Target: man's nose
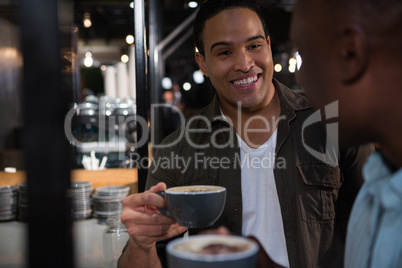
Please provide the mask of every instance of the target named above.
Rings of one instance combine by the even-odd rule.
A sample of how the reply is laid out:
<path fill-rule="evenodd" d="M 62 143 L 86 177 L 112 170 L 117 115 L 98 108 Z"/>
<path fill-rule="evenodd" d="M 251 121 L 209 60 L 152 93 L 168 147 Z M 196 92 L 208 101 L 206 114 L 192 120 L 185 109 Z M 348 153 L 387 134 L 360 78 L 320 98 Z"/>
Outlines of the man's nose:
<path fill-rule="evenodd" d="M 255 64 L 254 60 L 249 53 L 246 52 L 248 51 L 243 51 L 236 54 L 234 66 L 235 71 L 240 71 L 245 72 L 249 71 L 251 67 Z"/>

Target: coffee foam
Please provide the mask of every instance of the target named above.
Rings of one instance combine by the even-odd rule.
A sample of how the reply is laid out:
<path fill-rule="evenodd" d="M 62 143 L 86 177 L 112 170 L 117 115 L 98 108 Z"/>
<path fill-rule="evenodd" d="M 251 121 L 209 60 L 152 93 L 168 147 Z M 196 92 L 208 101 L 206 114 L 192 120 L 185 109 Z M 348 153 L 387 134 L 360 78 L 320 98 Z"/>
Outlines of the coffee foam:
<path fill-rule="evenodd" d="M 213 245 L 218 245 L 216 244 L 223 245 L 229 247 L 235 247 L 239 249 L 239 251 L 230 253 L 223 253 L 226 254 L 234 254 L 250 250 L 253 245 L 243 239 L 231 236 L 215 236 L 210 238 L 208 237 L 202 237 L 198 239 L 192 239 L 187 241 L 183 240 L 183 242 L 178 244 L 174 246 L 174 250 L 179 251 L 184 253 L 197 254 L 201 254 L 204 248 Z M 210 253 L 206 255 L 211 255 Z"/>
<path fill-rule="evenodd" d="M 218 191 L 223 189 L 223 187 L 217 186 L 208 186 L 197 185 L 193 186 L 181 186 L 168 189 L 169 192 L 203 192 Z"/>

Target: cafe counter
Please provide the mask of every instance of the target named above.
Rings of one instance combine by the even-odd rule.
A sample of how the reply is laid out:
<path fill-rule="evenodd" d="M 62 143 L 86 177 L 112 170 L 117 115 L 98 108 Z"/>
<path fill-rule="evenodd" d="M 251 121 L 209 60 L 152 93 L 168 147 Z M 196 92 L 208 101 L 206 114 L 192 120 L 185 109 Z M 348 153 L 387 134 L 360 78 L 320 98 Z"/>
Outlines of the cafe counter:
<path fill-rule="evenodd" d="M 113 267 L 108 263 L 104 262 L 103 253 L 103 233 L 106 227 L 106 225 L 94 218 L 89 219 L 73 221 L 73 239 L 75 263 L 75 268 L 100 268 Z M 27 223 L 16 221 L 8 221 L 6 222 L 0 222 L 0 235 L 1 239 L 0 244 L 0 267 L 5 268 L 15 268 L 28 267 L 26 258 L 28 249 L 27 232 L 28 227 Z"/>
<path fill-rule="evenodd" d="M 137 174 L 137 168 L 131 169 L 111 169 L 99 170 L 91 171 L 83 169 L 76 169 L 71 171 L 71 181 L 91 181 L 94 189 L 99 187 L 106 186 L 116 185 L 121 186 L 125 185 L 130 187 L 131 190 L 130 193 L 133 193 L 137 191 L 137 183 L 138 179 Z M 5 172 L 0 172 L 0 186 L 14 185 L 18 185 L 26 180 L 26 171 L 18 171 L 13 173 Z"/>
<path fill-rule="evenodd" d="M 92 216 L 86 219 L 78 219 L 73 221 L 73 239 L 75 267 L 79 268 L 112 267 L 110 263 L 104 262 L 103 253 L 103 234 L 106 227 L 105 221 Z M 10 220 L 8 221 L 0 221 L 0 267 L 16 268 L 24 267 L 28 267 L 27 262 L 28 243 L 27 238 L 28 224 L 20 220 Z M 71 181 L 88 181 L 92 183 L 94 192 L 98 187 L 109 186 L 130 186 L 130 194 L 137 192 L 137 169 L 107 169 L 98 171 L 76 170 L 71 170 Z M 0 186 L 10 185 L 14 186 L 26 181 L 26 173 L 22 171 L 18 171 L 14 173 L 0 172 Z"/>

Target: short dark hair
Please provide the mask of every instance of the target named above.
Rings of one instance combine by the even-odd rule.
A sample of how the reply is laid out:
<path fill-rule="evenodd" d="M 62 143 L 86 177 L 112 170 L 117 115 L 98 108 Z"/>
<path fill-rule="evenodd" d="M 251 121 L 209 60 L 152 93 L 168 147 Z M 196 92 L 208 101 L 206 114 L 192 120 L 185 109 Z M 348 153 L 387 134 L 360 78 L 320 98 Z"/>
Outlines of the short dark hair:
<path fill-rule="evenodd" d="M 202 39 L 202 33 L 204 29 L 206 20 L 216 15 L 225 10 L 235 8 L 247 8 L 255 12 L 259 17 L 263 27 L 266 37 L 269 35 L 268 29 L 267 29 L 265 21 L 260 8 L 253 0 L 207 0 L 201 5 L 199 10 L 196 16 L 193 27 L 193 33 L 194 43 L 197 48 L 202 55 L 204 55 L 204 45 Z"/>

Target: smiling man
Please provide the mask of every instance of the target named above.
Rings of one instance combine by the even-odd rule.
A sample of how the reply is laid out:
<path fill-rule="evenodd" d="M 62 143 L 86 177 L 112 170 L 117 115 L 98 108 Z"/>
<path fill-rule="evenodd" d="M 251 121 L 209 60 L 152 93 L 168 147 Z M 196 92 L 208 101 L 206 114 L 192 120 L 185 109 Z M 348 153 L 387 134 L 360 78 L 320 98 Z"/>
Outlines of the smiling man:
<path fill-rule="evenodd" d="M 212 17 L 206 21 L 202 34 L 201 42 L 197 41 L 200 52 L 196 53 L 196 60 L 201 70 L 211 81 L 218 93 L 221 109 L 224 115 L 233 120 L 236 131 L 245 142 L 252 147 L 259 147 L 267 141 L 276 129 L 276 125 L 265 126 L 265 120 L 258 120 L 256 116 L 260 115 L 264 118 L 279 119 L 280 109 L 279 98 L 272 80 L 273 74 L 273 65 L 269 39 L 258 16 L 254 11 L 247 8 L 234 8 L 223 11 L 219 16 Z M 248 135 L 246 131 L 252 129 L 263 129 L 258 134 Z M 226 27 L 216 27 L 216 25 L 226 25 Z M 249 127 L 245 128 L 246 122 L 249 122 Z"/>
<path fill-rule="evenodd" d="M 212 228 L 225 226 L 231 233 L 249 237 L 260 244 L 258 267 L 342 267 L 346 226 L 352 204 L 362 182 L 361 168 L 372 147 L 359 147 L 341 151 L 332 155 L 332 161 L 324 161 L 310 153 L 308 148 L 320 155 L 331 154 L 332 150 L 327 145 L 327 128 L 321 124 L 307 124 L 315 113 L 308 99 L 288 88 L 273 78 L 273 65 L 270 38 L 260 10 L 252 0 L 210 0 L 201 5 L 194 23 L 194 39 L 197 50 L 195 58 L 205 76 L 209 78 L 217 93 L 213 101 L 183 126 L 165 139 L 161 147 L 156 150 L 148 176 L 146 192 L 132 195 L 124 199 L 122 219 L 131 237 L 120 259 L 119 267 L 160 267 L 166 265 L 164 257 L 164 247 L 169 239 L 185 232 L 187 228 L 180 226 L 173 220 L 160 214 L 156 208 L 165 206 L 164 199 L 154 193 L 170 187 L 182 185 L 219 185 L 227 188 L 227 201 L 221 217 Z M 160 166 L 158 160 L 170 156 L 172 152 L 179 158 L 188 161 L 186 172 L 173 165 Z M 189 230 L 190 235 L 201 230 Z"/>

